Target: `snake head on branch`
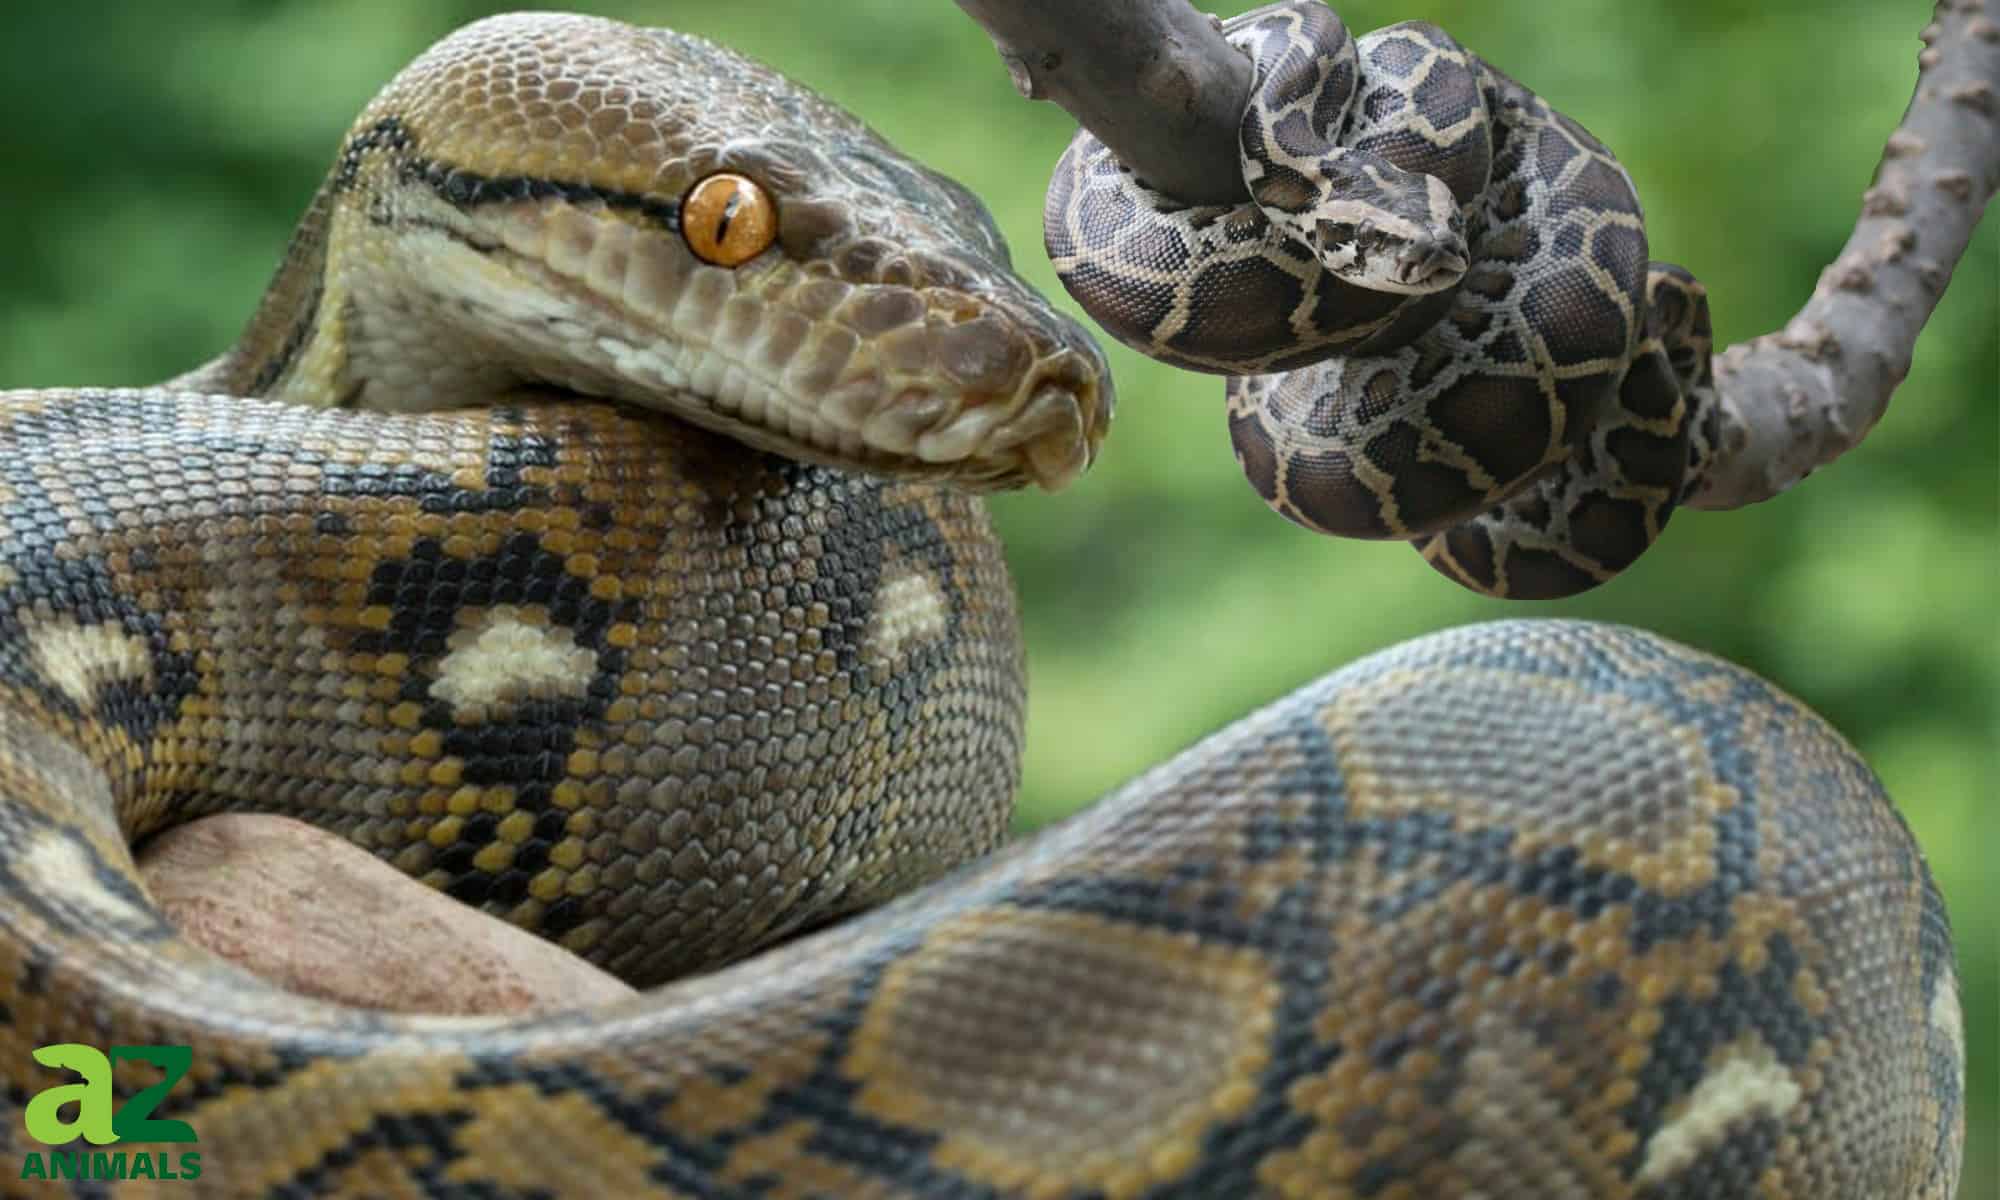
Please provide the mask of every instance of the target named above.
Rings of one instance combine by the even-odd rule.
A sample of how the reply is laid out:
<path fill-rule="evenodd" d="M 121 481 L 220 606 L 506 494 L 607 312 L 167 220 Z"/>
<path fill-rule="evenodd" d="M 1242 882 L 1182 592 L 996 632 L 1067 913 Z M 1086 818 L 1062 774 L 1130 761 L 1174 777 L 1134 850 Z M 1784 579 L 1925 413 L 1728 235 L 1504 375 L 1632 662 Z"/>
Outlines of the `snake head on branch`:
<path fill-rule="evenodd" d="M 1424 295 L 1453 287 L 1462 280 L 1470 262 L 1463 218 L 1448 186 L 1435 176 L 1404 171 L 1379 161 L 1345 173 L 1356 183 L 1335 189 L 1336 198 L 1324 200 L 1308 214 L 1310 231 L 1304 239 L 1334 276 L 1359 288 L 1402 295 Z"/>
<path fill-rule="evenodd" d="M 1111 379 L 1100 351 L 1080 324 L 1057 312 L 1011 271 L 1008 250 L 985 207 L 963 186 L 911 162 L 855 117 L 738 55 L 677 35 L 584 17 L 482 20 L 440 43 L 396 77 L 362 113 L 300 234 L 247 343 L 277 348 L 261 361 L 238 360 L 221 382 L 246 392 L 296 399 L 331 394 L 354 406 L 401 411 L 453 407 L 517 386 L 551 386 L 667 412 L 766 450 L 841 466 L 940 479 L 979 489 L 1065 485 L 1092 461 L 1114 408 Z"/>
<path fill-rule="evenodd" d="M 1382 114 L 1354 111 L 1358 70 L 1353 40 L 1338 16 L 1324 6 L 1279 3 L 1237 17 L 1229 26 L 1252 62 L 1252 102 L 1246 106 L 1239 131 L 1243 177 L 1251 198 L 1271 223 L 1308 249 L 1334 278 L 1357 288 L 1403 296 L 1425 295 L 1451 289 L 1463 279 L 1470 262 L 1461 198 L 1439 172 L 1452 172 L 1448 154 L 1425 157 L 1425 169 L 1411 169 L 1374 149 L 1342 141 L 1349 125 L 1366 125 Z M 1406 150 L 1409 138 L 1391 139 L 1381 149 Z M 1416 106 L 1398 96 L 1401 108 Z"/>

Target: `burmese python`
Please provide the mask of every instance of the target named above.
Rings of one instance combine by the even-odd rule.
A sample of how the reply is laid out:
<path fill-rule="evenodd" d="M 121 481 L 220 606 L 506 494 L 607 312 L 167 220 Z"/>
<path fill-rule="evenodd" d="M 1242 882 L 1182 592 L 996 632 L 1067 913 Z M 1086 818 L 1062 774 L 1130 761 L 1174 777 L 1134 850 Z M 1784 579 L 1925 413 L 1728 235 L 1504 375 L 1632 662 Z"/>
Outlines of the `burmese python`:
<path fill-rule="evenodd" d="M 1950 930 L 1923 860 L 1875 779 L 1825 722 L 1740 669 L 1634 630 L 1567 622 L 1502 622 L 1426 637 L 1356 663 L 1237 723 L 1053 830 L 995 853 L 1018 774 L 1024 675 L 1009 579 L 978 500 L 938 479 L 1058 484 L 1091 458 L 1110 410 L 1109 379 L 1088 337 L 1024 288 L 977 201 L 773 71 L 698 39 L 577 17 L 519 16 L 474 24 L 417 59 L 361 115 L 243 340 L 211 365 L 159 389 L 0 394 L 0 1056 L 8 1089 L 0 1188 L 30 1196 L 22 1106 L 66 1077 L 30 1057 L 45 1043 L 191 1045 L 193 1068 L 158 1112 L 198 1132 L 201 1179 L 131 1187 L 161 1195 L 1949 1197 L 1956 1182 L 1962 1058 Z M 239 807 L 304 815 L 456 895 L 648 984 L 718 965 L 916 886 L 887 906 L 607 1009 L 528 1020 L 389 1017 L 286 995 L 182 941 L 142 891 L 127 846 L 170 823 Z"/>
<path fill-rule="evenodd" d="M 1235 206 L 1188 206 L 1148 188 L 1095 137 L 1081 130 L 1054 170 L 1045 208 L 1045 244 L 1063 282 L 1083 307 L 1124 343 L 1172 365 L 1229 374 L 1226 411 L 1237 457 L 1256 491 L 1278 512 L 1306 528 L 1347 537 L 1410 539 L 1440 572 L 1493 597 L 1553 598 L 1595 587 L 1638 559 L 1698 478 L 1714 439 L 1706 292 L 1683 268 L 1649 261 L 1640 204 L 1624 168 L 1590 133 L 1429 23 L 1403 22 L 1354 40 L 1329 8 L 1310 0 L 1267 5 L 1221 26 L 1254 60 L 1253 86 L 1240 136 L 1248 200 Z"/>

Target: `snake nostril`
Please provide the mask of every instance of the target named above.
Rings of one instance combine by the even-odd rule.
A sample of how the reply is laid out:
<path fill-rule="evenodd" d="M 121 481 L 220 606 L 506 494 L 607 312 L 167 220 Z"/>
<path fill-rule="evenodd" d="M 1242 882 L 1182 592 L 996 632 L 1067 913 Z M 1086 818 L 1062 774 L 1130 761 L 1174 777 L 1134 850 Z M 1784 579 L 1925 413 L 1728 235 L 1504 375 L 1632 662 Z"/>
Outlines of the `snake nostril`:
<path fill-rule="evenodd" d="M 1455 237 L 1426 235 L 1415 238 L 1407 243 L 1400 258 L 1405 277 L 1410 280 L 1419 280 L 1441 275 L 1463 273 L 1468 261 L 1463 240 Z"/>

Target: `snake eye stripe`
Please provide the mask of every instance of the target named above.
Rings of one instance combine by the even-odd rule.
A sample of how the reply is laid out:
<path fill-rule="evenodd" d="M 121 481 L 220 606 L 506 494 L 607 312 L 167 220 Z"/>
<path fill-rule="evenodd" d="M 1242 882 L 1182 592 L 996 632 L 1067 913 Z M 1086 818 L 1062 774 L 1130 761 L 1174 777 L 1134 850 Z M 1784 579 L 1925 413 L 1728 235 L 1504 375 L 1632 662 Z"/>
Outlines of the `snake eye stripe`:
<path fill-rule="evenodd" d="M 610 209 L 636 212 L 667 231 L 678 233 L 681 227 L 681 205 L 679 200 L 631 193 L 578 182 L 522 176 L 487 176 L 459 167 L 414 156 L 400 165 L 399 171 L 403 178 L 422 183 L 455 207 L 466 211 L 486 205 L 552 200 L 581 205 L 600 204 Z"/>
<path fill-rule="evenodd" d="M 680 232 L 680 199 L 638 194 L 583 182 L 518 175 L 488 176 L 464 167 L 431 159 L 416 153 L 417 143 L 403 119 L 392 116 L 380 119 L 348 140 L 331 177 L 331 187 L 338 192 L 353 187 L 368 153 L 381 149 L 396 153 L 396 170 L 402 179 L 425 186 L 455 207 L 465 211 L 482 205 L 547 200 L 584 204 L 593 203 L 640 214 L 670 232 Z"/>

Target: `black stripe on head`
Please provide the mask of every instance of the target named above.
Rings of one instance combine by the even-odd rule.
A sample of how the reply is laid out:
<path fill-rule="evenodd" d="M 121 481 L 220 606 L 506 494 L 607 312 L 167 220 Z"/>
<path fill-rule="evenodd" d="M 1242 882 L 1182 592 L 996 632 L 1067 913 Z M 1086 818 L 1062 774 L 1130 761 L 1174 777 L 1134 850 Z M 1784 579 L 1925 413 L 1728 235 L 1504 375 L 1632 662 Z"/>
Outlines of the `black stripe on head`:
<path fill-rule="evenodd" d="M 307 293 L 305 301 L 298 308 L 296 317 L 289 326 L 277 352 L 262 363 L 252 377 L 247 390 L 251 396 L 266 396 L 292 366 L 303 352 L 318 324 L 319 312 L 324 296 L 324 285 L 316 280 Z"/>
<path fill-rule="evenodd" d="M 455 207 L 464 210 L 487 204 L 553 198 L 578 203 L 596 202 L 613 209 L 636 212 L 676 233 L 680 227 L 680 200 L 595 186 L 590 184 L 520 175 L 489 176 L 415 154 L 418 140 L 398 116 L 386 116 L 350 138 L 344 146 L 332 175 L 331 190 L 339 193 L 354 187 L 367 154 L 383 148 L 402 153 L 399 173 L 404 180 L 422 184 Z"/>
<path fill-rule="evenodd" d="M 332 177 L 331 186 L 333 191 L 340 192 L 351 188 L 358 177 L 361 165 L 369 151 L 381 148 L 404 151 L 414 148 L 415 140 L 399 117 L 389 116 L 381 119 L 367 129 L 351 137 L 343 147 Z"/>
<path fill-rule="evenodd" d="M 598 187 L 594 185 L 520 175 L 487 176 L 433 160 L 413 156 L 400 167 L 403 179 L 424 185 L 454 207 L 464 211 L 481 206 L 544 199 L 559 199 L 578 204 L 599 204 L 611 209 L 635 212 L 670 231 L 680 231 L 681 209 L 679 199 L 666 200 L 657 196 Z"/>

